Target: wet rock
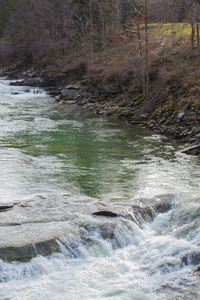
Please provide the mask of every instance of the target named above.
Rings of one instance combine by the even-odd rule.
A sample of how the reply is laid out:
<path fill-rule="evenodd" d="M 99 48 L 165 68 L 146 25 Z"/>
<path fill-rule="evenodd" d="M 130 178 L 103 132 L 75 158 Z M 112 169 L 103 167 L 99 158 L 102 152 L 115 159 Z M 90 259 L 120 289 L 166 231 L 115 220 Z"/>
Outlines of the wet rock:
<path fill-rule="evenodd" d="M 170 140 L 171 139 L 167 136 L 163 135 L 161 137 L 161 141 L 164 142 L 169 142 Z"/>
<path fill-rule="evenodd" d="M 0 206 L 0 212 L 2 211 L 6 211 L 5 210 L 13 208 L 14 204 L 12 203 L 1 203 Z"/>
<path fill-rule="evenodd" d="M 105 224 L 100 226 L 100 232 L 103 239 L 108 239 L 112 240 L 115 236 L 114 233 L 116 226 L 116 224 L 115 224 L 109 223 L 111 224 Z"/>
<path fill-rule="evenodd" d="M 155 213 L 152 206 L 151 208 L 150 206 L 144 208 L 139 206 L 133 206 L 132 208 L 133 214 L 137 224 L 140 226 L 142 223 L 146 222 L 151 223 L 155 217 Z"/>
<path fill-rule="evenodd" d="M 196 266 L 200 264 L 200 249 L 197 249 L 193 251 L 189 253 L 187 253 L 183 258 L 182 256 L 182 261 L 183 265 L 192 265 Z"/>
<path fill-rule="evenodd" d="M 174 271 L 181 268 L 181 260 L 178 260 L 174 262 L 167 262 L 158 266 L 158 267 L 150 271 L 149 274 L 151 276 L 157 274 L 158 272 L 163 275 L 165 275 Z"/>
<path fill-rule="evenodd" d="M 68 100 L 67 103 L 69 105 L 73 105 L 77 103 L 77 100 Z M 66 103 L 66 101 L 61 101 L 64 103 Z"/>
<path fill-rule="evenodd" d="M 23 80 L 10 82 L 10 85 L 13 86 L 25 86 L 40 87 L 45 87 L 47 86 L 43 79 L 39 77 L 35 78 L 27 78 Z"/>
<path fill-rule="evenodd" d="M 30 244 L 20 247 L 11 247 L 1 248 L 0 251 L 0 259 L 4 260 L 9 262 L 14 261 L 26 262 L 39 255 L 43 256 L 47 256 L 50 255 L 55 252 L 60 252 L 60 248 L 56 240 L 52 238 L 52 240 L 40 242 L 35 244 Z"/>
<path fill-rule="evenodd" d="M 11 226 L 9 227 L 16 226 L 21 226 L 23 224 L 21 223 L 7 223 L 4 225 L 2 226 Z"/>
<path fill-rule="evenodd" d="M 55 100 L 59 102 L 61 99 L 61 95 L 57 95 L 56 97 L 55 95 Z"/>
<path fill-rule="evenodd" d="M 118 223 L 112 222 L 104 222 L 97 225 L 85 225 L 84 228 L 81 228 L 81 239 L 87 243 L 87 244 L 89 243 L 90 245 L 94 243 L 94 239 L 91 238 L 94 237 L 96 233 L 99 233 L 102 238 L 105 239 L 113 240 L 115 237 L 115 231 L 117 224 Z"/>
<path fill-rule="evenodd" d="M 34 245 L 37 255 L 46 256 L 50 255 L 55 252 L 60 252 L 60 248 L 56 240 L 54 239 L 53 239 L 49 241 L 40 242 Z"/>
<path fill-rule="evenodd" d="M 14 86 L 23 86 L 24 84 L 24 79 L 23 81 L 19 80 L 21 81 L 14 81 L 9 83 L 9 85 Z"/>
<path fill-rule="evenodd" d="M 168 211 L 172 208 L 172 203 L 173 202 L 168 199 L 159 200 L 151 205 L 143 207 L 138 205 L 131 206 L 126 208 L 125 210 L 123 205 L 123 207 L 118 206 L 116 207 L 107 207 L 104 209 L 100 209 L 92 213 L 92 215 L 97 216 L 101 216 L 111 218 L 122 217 L 126 219 L 128 219 L 134 222 L 139 226 L 143 223 L 146 222 L 150 223 L 154 220 L 158 213 L 164 213 Z"/>
<path fill-rule="evenodd" d="M 155 204 L 156 211 L 159 213 L 163 213 L 167 212 L 172 208 L 172 204 L 171 201 L 167 200 L 163 200 L 159 201 L 159 202 Z"/>
<path fill-rule="evenodd" d="M 101 210 L 103 211 L 98 211 L 93 213 L 93 215 L 99 216 L 110 217 L 115 218 L 119 216 L 117 213 L 111 211 Z"/>

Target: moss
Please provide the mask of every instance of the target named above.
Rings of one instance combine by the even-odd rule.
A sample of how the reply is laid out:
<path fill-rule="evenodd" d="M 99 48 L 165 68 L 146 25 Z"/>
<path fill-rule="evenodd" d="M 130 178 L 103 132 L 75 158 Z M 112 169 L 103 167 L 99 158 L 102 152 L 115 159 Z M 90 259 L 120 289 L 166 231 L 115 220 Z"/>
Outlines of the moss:
<path fill-rule="evenodd" d="M 86 86 L 87 85 L 89 84 L 89 79 L 87 78 L 83 78 L 82 82 L 81 80 L 82 85 Z"/>
<path fill-rule="evenodd" d="M 139 96 L 139 100 L 142 101 L 146 100 L 145 99 L 145 95 L 144 94 L 140 94 Z"/>
<path fill-rule="evenodd" d="M 129 90 L 129 92 L 130 94 L 135 92 L 135 88 L 133 88 Z"/>
<path fill-rule="evenodd" d="M 108 66 L 113 64 L 114 62 L 115 61 L 111 61 L 107 64 Z"/>

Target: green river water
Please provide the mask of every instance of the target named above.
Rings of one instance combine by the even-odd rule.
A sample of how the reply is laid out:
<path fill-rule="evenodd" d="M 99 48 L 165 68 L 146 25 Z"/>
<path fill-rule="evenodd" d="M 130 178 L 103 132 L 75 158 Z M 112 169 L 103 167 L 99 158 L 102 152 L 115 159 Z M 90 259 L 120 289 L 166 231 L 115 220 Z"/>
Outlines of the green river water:
<path fill-rule="evenodd" d="M 0 83 L 0 203 L 14 203 L 14 209 L 0 213 L 0 247 L 19 246 L 62 237 L 62 252 L 48 257 L 37 257 L 28 262 L 5 262 L 0 260 L 0 299 L 8 300 L 17 299 L 27 300 L 54 299 L 74 300 L 85 299 L 141 300 L 150 299 L 200 299 L 199 280 L 192 264 L 181 266 L 181 258 L 190 251 L 198 250 L 200 246 L 200 185 L 199 158 L 185 155 L 180 152 L 183 147 L 174 141 L 166 143 L 162 142 L 160 135 L 140 127 L 134 127 L 124 121 L 104 116 L 99 116 L 80 107 L 58 103 L 40 89 L 10 86 L 8 80 L 2 79 Z M 115 225 L 115 244 L 100 235 L 96 227 L 108 221 L 102 217 L 99 221 L 90 214 L 101 206 L 127 211 L 134 205 L 145 207 L 164 199 L 171 203 L 172 209 L 162 214 L 158 214 L 152 223 L 145 222 L 140 226 L 129 220 L 122 218 L 110 222 Z M 88 237 L 89 244 L 82 238 L 85 233 Z"/>

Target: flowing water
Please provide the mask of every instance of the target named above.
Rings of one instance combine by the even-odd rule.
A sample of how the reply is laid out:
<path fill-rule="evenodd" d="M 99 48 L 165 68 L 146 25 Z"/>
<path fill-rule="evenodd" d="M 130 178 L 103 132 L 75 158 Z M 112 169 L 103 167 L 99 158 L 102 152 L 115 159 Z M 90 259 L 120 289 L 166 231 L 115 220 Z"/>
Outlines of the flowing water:
<path fill-rule="evenodd" d="M 199 158 L 181 154 L 176 143 L 163 143 L 158 135 L 139 127 L 134 127 L 115 119 L 96 115 L 81 108 L 57 103 L 42 90 L 32 88 L 9 86 L 9 81 L 1 78 L 0 83 L 0 204 L 15 203 L 12 209 L 0 212 L 0 248 L 17 247 L 55 239 L 60 247 L 60 251 L 47 256 L 39 255 L 29 260 L 12 262 L 0 260 L 0 300 L 20 299 L 25 300 L 58 299 L 62 300 L 97 299 L 128 300 L 181 299 L 200 299 L 199 276 L 198 265 L 200 261 L 200 187 Z M 115 218 L 93 215 L 93 213 L 102 210 L 113 211 L 119 216 Z M 140 213 L 139 207 L 151 209 L 154 215 L 151 219 L 148 214 Z M 156 209 L 157 203 L 167 203 L 168 208 L 159 213 Z M 134 208 L 137 212 L 134 216 Z"/>

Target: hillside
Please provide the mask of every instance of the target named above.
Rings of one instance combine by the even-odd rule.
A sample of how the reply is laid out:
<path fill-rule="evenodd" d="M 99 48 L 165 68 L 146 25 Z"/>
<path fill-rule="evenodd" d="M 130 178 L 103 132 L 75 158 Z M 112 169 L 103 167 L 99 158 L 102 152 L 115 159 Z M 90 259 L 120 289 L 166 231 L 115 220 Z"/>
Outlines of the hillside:
<path fill-rule="evenodd" d="M 135 124 L 141 123 L 163 134 L 163 140 L 170 138 L 176 138 L 188 146 L 200 144 L 200 64 L 199 49 L 195 44 L 193 50 L 190 43 L 191 35 L 190 24 L 184 23 L 174 24 L 153 24 L 149 25 L 148 37 L 149 41 L 149 53 L 148 57 L 149 63 L 149 99 L 146 99 L 144 91 L 144 71 L 145 33 L 144 26 L 141 26 L 141 50 L 139 46 L 137 28 L 133 27 L 129 34 L 116 34 L 110 43 L 103 51 L 94 46 L 92 60 L 87 48 L 81 47 L 66 54 L 64 58 L 60 58 L 48 65 L 29 65 L 19 62 L 9 68 L 7 74 L 3 68 L 2 73 L 18 77 L 22 76 L 26 78 L 25 84 L 32 84 L 51 87 L 50 92 L 60 101 L 65 102 L 74 99 L 74 94 L 67 93 L 63 94 L 59 92 L 67 85 L 78 83 L 80 85 L 77 99 L 77 103 L 89 109 L 101 114 L 113 115 L 117 117 L 124 118 L 129 122 Z M 25 69 L 30 71 L 21 73 Z M 194 154 L 199 153 L 195 149 Z"/>

